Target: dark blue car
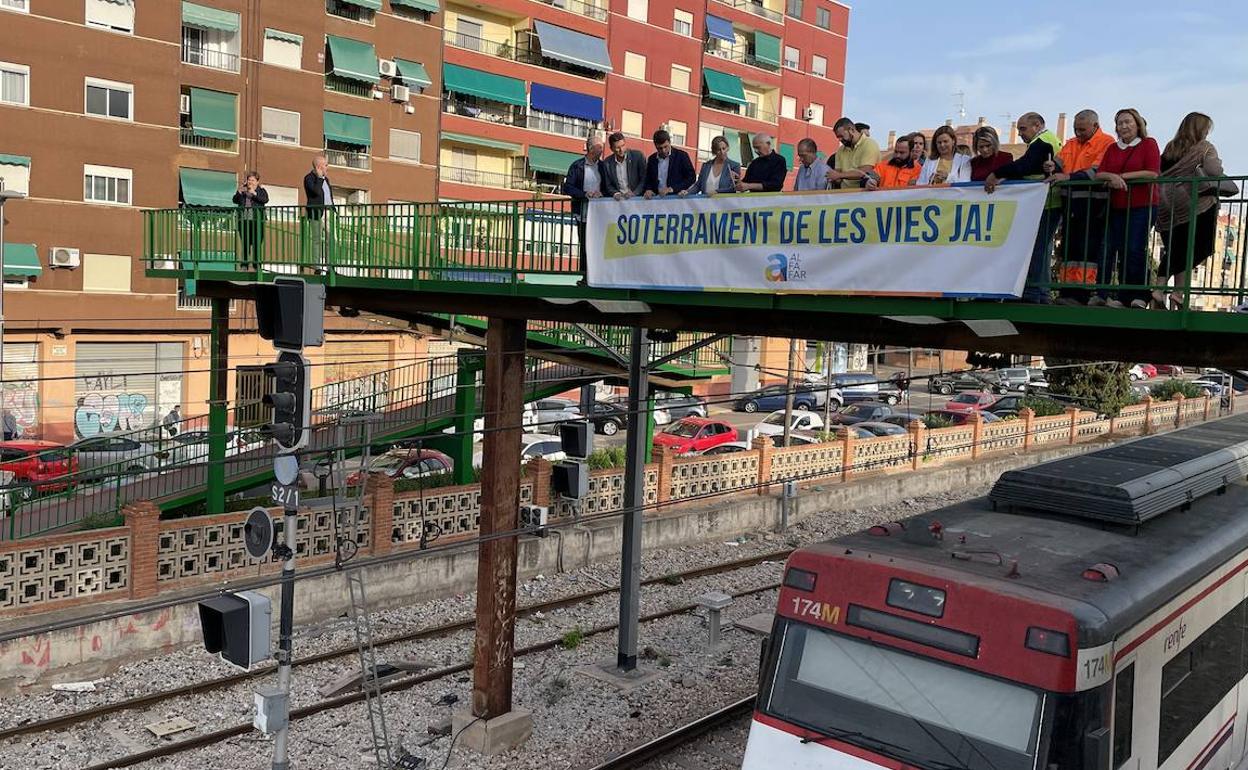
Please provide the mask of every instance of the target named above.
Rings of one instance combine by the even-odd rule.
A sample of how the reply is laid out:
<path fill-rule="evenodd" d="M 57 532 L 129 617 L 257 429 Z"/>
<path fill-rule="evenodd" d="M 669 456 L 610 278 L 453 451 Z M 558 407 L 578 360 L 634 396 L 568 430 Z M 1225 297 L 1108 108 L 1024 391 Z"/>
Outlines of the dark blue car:
<path fill-rule="evenodd" d="M 764 411 L 769 412 L 785 408 L 788 391 L 784 385 L 770 385 L 742 396 L 735 401 L 733 407 L 734 411 L 743 411 L 749 413 Z M 800 410 L 811 410 L 823 405 L 823 389 L 808 385 L 794 385 L 794 408 Z M 832 398 L 839 401 L 835 393 Z"/>

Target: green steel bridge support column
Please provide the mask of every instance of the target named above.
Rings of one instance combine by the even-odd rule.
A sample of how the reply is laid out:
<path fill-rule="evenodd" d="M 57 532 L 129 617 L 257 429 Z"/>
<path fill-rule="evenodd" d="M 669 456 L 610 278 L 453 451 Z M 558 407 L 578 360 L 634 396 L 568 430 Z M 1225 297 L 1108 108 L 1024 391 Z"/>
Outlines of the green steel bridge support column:
<path fill-rule="evenodd" d="M 224 513 L 225 503 L 226 452 L 227 444 L 226 435 L 228 419 L 227 405 L 229 362 L 229 316 L 230 300 L 226 298 L 213 298 L 211 308 L 210 355 L 209 434 L 207 475 L 207 514 Z"/>
<path fill-rule="evenodd" d="M 478 350 L 461 350 L 458 355 L 454 416 L 454 433 L 447 453 L 453 460 L 453 479 L 455 484 L 467 484 L 473 482 L 474 424 L 478 411 L 478 389 L 477 378 L 482 368 L 482 358 Z"/>
<path fill-rule="evenodd" d="M 646 431 L 644 445 L 644 462 L 648 464 L 653 461 L 653 442 L 656 424 L 654 417 L 654 411 L 656 406 L 654 398 L 651 397 L 646 400 L 646 418 L 645 425 Z"/>

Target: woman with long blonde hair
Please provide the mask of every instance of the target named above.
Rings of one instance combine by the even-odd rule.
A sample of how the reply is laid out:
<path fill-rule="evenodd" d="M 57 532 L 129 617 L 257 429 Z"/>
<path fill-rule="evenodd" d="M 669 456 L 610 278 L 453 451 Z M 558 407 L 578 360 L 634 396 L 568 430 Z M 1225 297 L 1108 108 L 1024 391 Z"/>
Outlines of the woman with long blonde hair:
<path fill-rule="evenodd" d="M 1164 243 L 1158 273 L 1159 280 L 1173 281 L 1174 290 L 1168 297 L 1160 290 L 1152 292 L 1156 304 L 1178 307 L 1182 300 L 1181 290 L 1188 281 L 1187 247 L 1194 227 L 1194 245 L 1191 268 L 1195 269 L 1214 253 L 1217 228 L 1219 185 L 1215 179 L 1208 182 L 1177 182 L 1161 186 L 1159 211 L 1155 226 Z M 1207 114 L 1192 112 L 1183 118 L 1174 137 L 1166 146 L 1161 157 L 1161 176 L 1171 178 L 1218 177 L 1224 175 L 1224 169 L 1215 147 L 1207 138 L 1213 128 L 1213 121 Z M 1196 205 L 1192 206 L 1192 186 L 1197 186 Z"/>

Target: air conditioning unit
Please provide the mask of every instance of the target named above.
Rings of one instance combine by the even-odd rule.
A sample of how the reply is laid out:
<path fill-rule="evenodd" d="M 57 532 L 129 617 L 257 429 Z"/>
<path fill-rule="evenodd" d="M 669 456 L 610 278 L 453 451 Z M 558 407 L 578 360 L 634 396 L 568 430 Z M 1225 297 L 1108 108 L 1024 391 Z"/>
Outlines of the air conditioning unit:
<path fill-rule="evenodd" d="M 404 112 L 407 114 L 415 114 L 415 108 L 412 104 L 408 104 L 404 106 Z"/>
<path fill-rule="evenodd" d="M 808 106 L 804 111 L 804 120 L 811 121 L 815 119 L 816 115 L 814 108 Z"/>
<path fill-rule="evenodd" d="M 180 114 L 185 115 L 189 115 L 191 112 L 191 100 L 189 94 L 182 94 L 180 97 Z"/>
<path fill-rule="evenodd" d="M 396 73 L 396 63 L 392 60 L 379 59 L 379 72 L 382 77 L 394 77 Z"/>
<path fill-rule="evenodd" d="M 52 247 L 50 251 L 49 265 L 53 268 L 63 268 L 70 269 L 77 268 L 80 264 L 80 251 L 76 249 L 64 247 Z"/>
<path fill-rule="evenodd" d="M 399 102 L 408 102 L 410 99 L 410 87 L 403 85 L 393 85 L 391 88 L 391 96 L 394 101 Z"/>

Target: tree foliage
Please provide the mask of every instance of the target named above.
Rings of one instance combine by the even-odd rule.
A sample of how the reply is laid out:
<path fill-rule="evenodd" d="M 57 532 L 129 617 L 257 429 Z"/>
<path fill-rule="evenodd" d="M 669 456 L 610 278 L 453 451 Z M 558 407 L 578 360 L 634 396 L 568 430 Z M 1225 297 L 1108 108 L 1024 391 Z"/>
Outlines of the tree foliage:
<path fill-rule="evenodd" d="M 1051 398 L 1034 395 L 1028 395 L 1021 400 L 1020 408 L 1030 408 L 1036 417 L 1052 416 L 1057 415 L 1064 414 L 1066 405 Z"/>
<path fill-rule="evenodd" d="M 1089 409 L 1108 416 L 1116 416 L 1123 407 L 1136 403 L 1139 399 L 1132 386 L 1129 374 L 1129 365 L 1118 363 L 1102 363 L 1094 364 L 1068 360 L 1046 358 L 1049 368 L 1045 371 L 1051 393 L 1065 398 L 1085 409 Z"/>
<path fill-rule="evenodd" d="M 1188 380 L 1172 378 L 1152 386 L 1151 393 L 1152 397 L 1157 400 L 1171 400 L 1176 393 L 1181 393 L 1187 398 L 1202 398 L 1205 394 L 1204 390 L 1199 386 Z"/>

